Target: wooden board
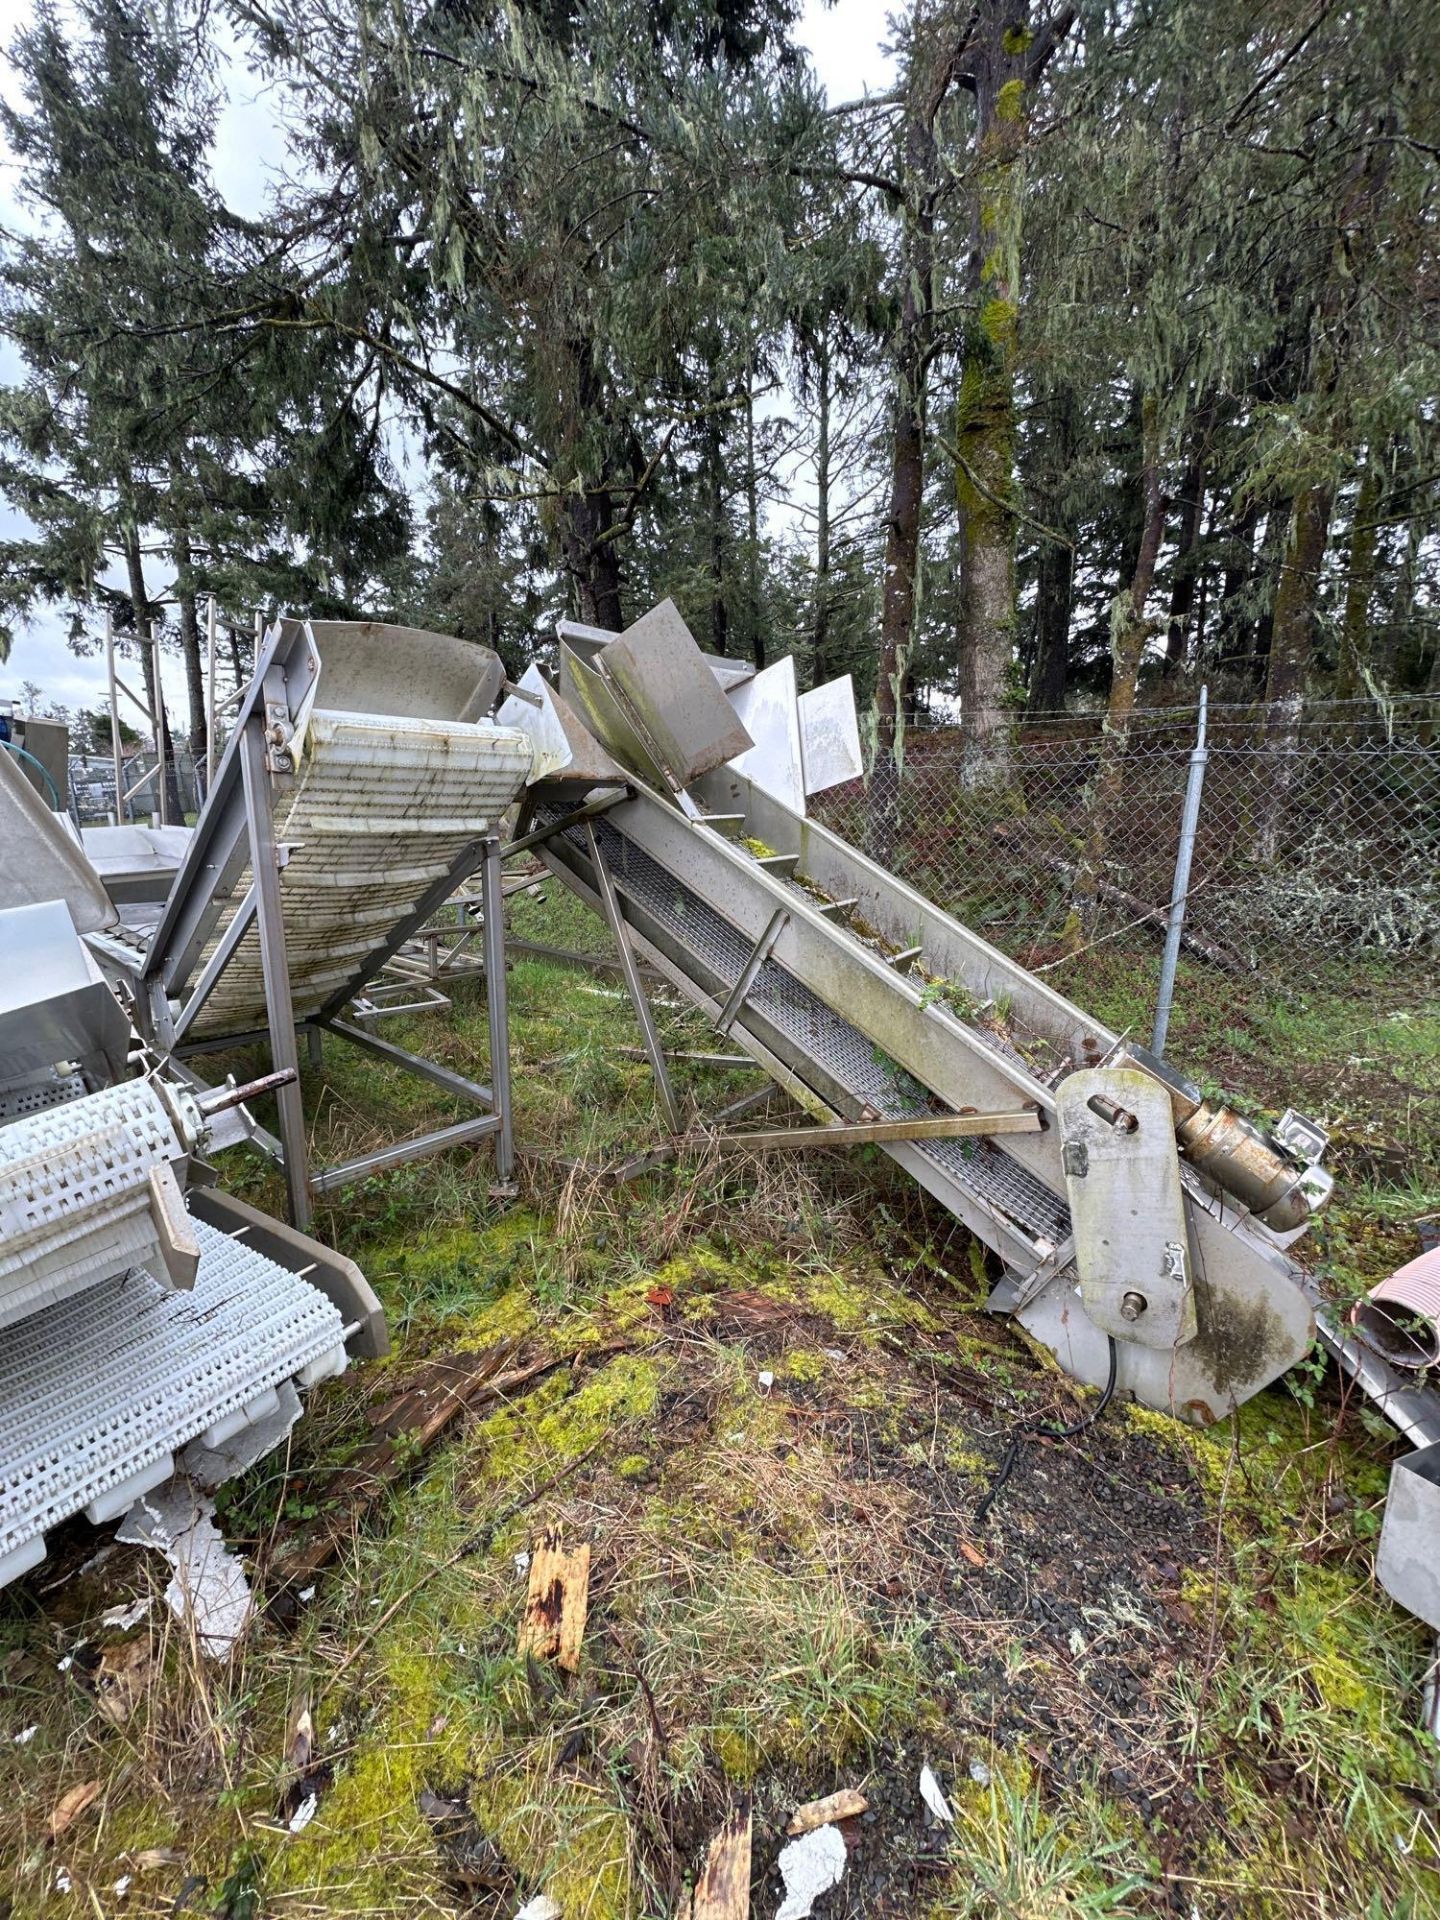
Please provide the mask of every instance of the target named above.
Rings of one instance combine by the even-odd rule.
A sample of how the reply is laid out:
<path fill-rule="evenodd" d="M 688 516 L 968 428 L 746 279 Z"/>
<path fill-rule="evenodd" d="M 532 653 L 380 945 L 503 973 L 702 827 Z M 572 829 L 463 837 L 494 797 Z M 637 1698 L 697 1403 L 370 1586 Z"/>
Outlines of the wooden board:
<path fill-rule="evenodd" d="M 857 1817 L 867 1811 L 868 1803 L 865 1795 L 856 1789 L 846 1788 L 798 1807 L 787 1828 L 787 1833 L 796 1836 L 803 1835 L 823 1825 L 838 1823 L 843 1820 Z"/>
<path fill-rule="evenodd" d="M 539 1536 L 532 1549 L 526 1604 L 518 1638 L 518 1654 L 554 1660 L 567 1672 L 577 1672 L 588 1606 L 588 1586 L 591 1548 L 588 1541 L 567 1552 L 562 1548 L 560 1530 L 552 1526 Z"/>
<path fill-rule="evenodd" d="M 752 1836 L 752 1807 L 747 1795 L 736 1807 L 711 1842 L 704 1867 L 695 1887 L 689 1920 L 749 1920 Z"/>

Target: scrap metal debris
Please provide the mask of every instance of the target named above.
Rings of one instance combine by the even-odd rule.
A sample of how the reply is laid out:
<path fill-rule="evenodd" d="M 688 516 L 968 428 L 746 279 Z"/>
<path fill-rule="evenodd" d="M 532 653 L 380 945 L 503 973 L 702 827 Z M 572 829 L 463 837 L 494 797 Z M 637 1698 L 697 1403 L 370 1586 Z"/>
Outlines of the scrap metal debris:
<path fill-rule="evenodd" d="M 680 1907 L 681 1920 L 746 1920 L 749 1914 L 752 1843 L 752 1805 L 748 1796 L 742 1797 L 712 1840 L 689 1904 Z"/>
<path fill-rule="evenodd" d="M 844 1836 L 836 1825 L 822 1825 L 791 1842 L 780 1853 L 778 1865 L 785 1888 L 785 1897 L 774 1920 L 806 1920 L 819 1896 L 840 1883 L 844 1875 L 848 1855 Z"/>
<path fill-rule="evenodd" d="M 1417 1372 L 1440 1362 L 1440 1245 L 1424 1252 L 1395 1271 L 1352 1308 L 1351 1319 L 1362 1339 L 1396 1366 Z"/>
<path fill-rule="evenodd" d="M 869 1803 L 865 1795 L 857 1789 L 846 1788 L 803 1805 L 796 1810 L 787 1828 L 788 1833 L 795 1836 L 802 1835 L 826 1824 L 837 1824 L 844 1819 L 857 1817 L 867 1811 Z"/>
<path fill-rule="evenodd" d="M 137 1501 L 117 1531 L 117 1538 L 127 1543 L 156 1547 L 174 1569 L 164 1597 L 174 1617 L 192 1626 L 200 1650 L 210 1658 L 225 1658 L 246 1631 L 255 1601 L 243 1568 L 228 1549 L 214 1521 L 215 1503 L 184 1481 L 177 1478 Z"/>
<path fill-rule="evenodd" d="M 559 1527 L 550 1527 L 536 1539 L 531 1559 L 526 1605 L 520 1628 L 517 1651 L 521 1658 L 554 1659 L 566 1672 L 577 1672 L 588 1606 L 590 1547 L 588 1541 L 567 1552 L 562 1547 Z"/>

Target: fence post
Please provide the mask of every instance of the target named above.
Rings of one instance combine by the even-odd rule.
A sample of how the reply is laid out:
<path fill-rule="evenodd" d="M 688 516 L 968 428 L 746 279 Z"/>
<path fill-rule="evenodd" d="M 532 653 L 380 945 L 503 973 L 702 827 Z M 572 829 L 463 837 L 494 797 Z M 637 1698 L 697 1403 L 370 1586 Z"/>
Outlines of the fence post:
<path fill-rule="evenodd" d="M 1151 1052 L 1163 1059 L 1173 998 L 1174 984 L 1186 907 L 1194 845 L 1208 752 L 1206 742 L 1208 687 L 1200 687 L 1196 741 L 1189 760 L 1187 781 L 1153 1029 Z"/>

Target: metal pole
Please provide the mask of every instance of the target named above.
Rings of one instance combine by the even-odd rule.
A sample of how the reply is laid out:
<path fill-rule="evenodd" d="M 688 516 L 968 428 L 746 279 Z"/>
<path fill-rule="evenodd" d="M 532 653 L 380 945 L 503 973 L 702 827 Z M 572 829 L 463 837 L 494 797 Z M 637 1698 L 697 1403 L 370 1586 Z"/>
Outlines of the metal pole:
<path fill-rule="evenodd" d="M 153 687 L 152 722 L 156 757 L 158 818 L 152 822 L 161 827 L 168 825 L 167 772 L 167 761 L 164 748 L 165 724 L 163 690 L 161 682 L 161 656 L 156 631 L 156 624 L 153 620 L 149 625 L 148 644 L 151 650 L 152 683 Z"/>
<path fill-rule="evenodd" d="M 107 671 L 112 749 L 115 779 L 115 825 L 124 825 L 124 798 L 123 758 L 118 703 L 118 692 L 115 665 L 113 611 L 107 608 L 105 619 L 105 650 Z"/>
<path fill-rule="evenodd" d="M 682 1132 L 682 1118 L 667 1070 L 664 1054 L 639 974 L 636 959 L 613 880 L 603 856 L 591 821 L 585 820 L 584 829 L 594 879 L 617 950 L 626 987 L 641 1030 L 642 1041 L 651 1066 L 659 1099 L 671 1134 Z"/>
<path fill-rule="evenodd" d="M 482 874 L 483 936 L 493 1110 L 500 1123 L 495 1139 L 497 1181 L 504 1186 L 513 1179 L 514 1147 L 510 1076 L 502 854 L 498 838 L 486 842 Z"/>
<path fill-rule="evenodd" d="M 291 1224 L 303 1231 L 310 1224 L 311 1210 L 303 1104 L 299 1082 L 299 1062 L 283 923 L 283 911 L 269 774 L 266 766 L 263 712 L 256 712 L 244 726 L 240 754 L 272 1066 L 276 1072 L 289 1071 L 295 1077 L 278 1089 L 277 1098 Z"/>
<path fill-rule="evenodd" d="M 1175 978 L 1190 881 L 1192 860 L 1208 752 L 1206 743 L 1208 688 L 1203 685 L 1200 691 L 1196 741 L 1189 761 L 1187 782 L 1153 1030 L 1151 1050 L 1158 1058 L 1163 1058 L 1172 1005 Z"/>
<path fill-rule="evenodd" d="M 218 615 L 216 596 L 212 593 L 209 597 L 207 632 L 207 703 L 206 728 L 205 792 L 207 797 L 212 783 L 216 753 L 216 731 L 217 713 L 216 690 Z"/>

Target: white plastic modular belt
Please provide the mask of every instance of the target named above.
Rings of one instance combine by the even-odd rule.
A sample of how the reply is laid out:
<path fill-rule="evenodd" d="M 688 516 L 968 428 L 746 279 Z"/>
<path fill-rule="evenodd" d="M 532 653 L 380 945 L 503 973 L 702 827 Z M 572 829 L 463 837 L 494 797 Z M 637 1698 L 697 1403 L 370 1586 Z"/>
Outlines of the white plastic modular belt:
<path fill-rule="evenodd" d="M 275 838 L 291 849 L 280 876 L 284 930 L 293 1004 L 297 1017 L 314 1012 L 351 979 L 425 893 L 453 867 L 468 844 L 489 831 L 520 790 L 531 767 L 530 745 L 522 732 L 485 724 L 316 711 L 311 718 L 304 761 L 294 784 L 277 792 L 274 815 Z M 250 927 L 204 1008 L 196 1030 L 224 1033 L 263 1023 L 266 1004 L 257 929 Z M 249 886 L 243 874 L 206 950 L 211 953 Z"/>
<path fill-rule="evenodd" d="M 191 1218 L 202 1255 L 194 1290 L 177 1294 L 140 1272 L 106 1282 L 0 1333 L 0 1431 L 5 1441 L 0 1467 L 0 1586 L 43 1559 L 45 1531 L 81 1509 L 97 1522 L 118 1516 L 140 1495 L 172 1476 L 179 1451 L 194 1442 L 206 1457 L 250 1424 L 269 1422 L 273 1445 L 286 1429 L 272 1418 L 289 1382 L 306 1385 L 344 1369 L 343 1326 L 337 1309 L 311 1285 L 215 1227 Z"/>
<path fill-rule="evenodd" d="M 160 1253 L 150 1206 L 150 1169 L 177 1159 L 184 1151 L 165 1105 L 149 1082 L 134 1079 L 0 1125 L 0 1327 L 82 1288 L 97 1284 L 138 1265 L 159 1265 Z"/>

